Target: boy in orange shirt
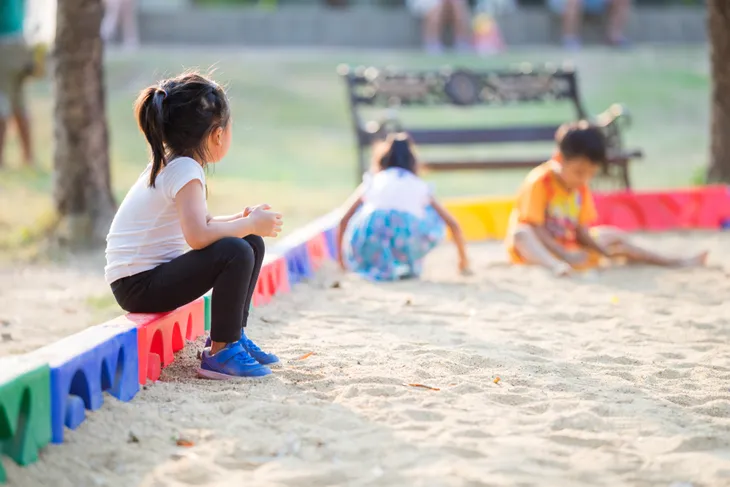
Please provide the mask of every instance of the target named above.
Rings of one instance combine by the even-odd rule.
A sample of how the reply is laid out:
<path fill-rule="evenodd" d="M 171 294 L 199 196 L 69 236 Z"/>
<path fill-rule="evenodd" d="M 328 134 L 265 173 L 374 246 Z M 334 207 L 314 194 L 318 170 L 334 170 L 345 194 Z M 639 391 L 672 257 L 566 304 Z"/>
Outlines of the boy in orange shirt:
<path fill-rule="evenodd" d="M 583 270 L 597 267 L 607 260 L 619 257 L 631 262 L 671 267 L 704 265 L 707 256 L 706 252 L 687 257 L 669 257 L 640 247 L 630 242 L 625 233 L 614 227 L 589 227 L 597 215 L 589 183 L 606 159 L 606 144 L 602 132 L 585 121 L 563 126 L 557 135 L 559 151 L 553 159 L 532 170 L 519 190 L 514 210 L 511 215 L 506 241 L 507 250 L 513 263 L 542 265 L 558 275 L 567 275 L 576 270 Z"/>

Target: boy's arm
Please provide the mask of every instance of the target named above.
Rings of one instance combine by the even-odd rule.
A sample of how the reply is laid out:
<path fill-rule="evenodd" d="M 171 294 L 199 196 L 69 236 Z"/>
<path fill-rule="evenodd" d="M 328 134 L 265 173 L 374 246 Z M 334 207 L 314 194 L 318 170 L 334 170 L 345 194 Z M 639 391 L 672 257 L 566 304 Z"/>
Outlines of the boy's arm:
<path fill-rule="evenodd" d="M 362 203 L 362 199 L 364 192 L 364 186 L 361 184 L 345 203 L 344 207 L 347 208 L 338 226 L 337 237 L 336 241 L 338 253 L 338 261 L 343 270 L 345 267 L 342 249 L 342 243 L 347 226 L 350 220 Z"/>
<path fill-rule="evenodd" d="M 469 272 L 469 262 L 466 249 L 466 244 L 460 226 L 456 220 L 438 201 L 435 197 L 431 197 L 431 204 L 438 215 L 440 216 L 452 233 L 459 257 L 459 270 L 462 272 Z"/>
<path fill-rule="evenodd" d="M 568 262 L 570 259 L 569 253 L 564 246 L 557 242 L 552 236 L 544 225 L 530 224 L 535 234 L 543 245 L 553 254 L 561 260 Z"/>
<path fill-rule="evenodd" d="M 592 236 L 589 228 L 583 225 L 580 225 L 577 230 L 576 235 L 578 243 L 587 250 L 591 250 L 597 252 L 606 257 L 611 257 L 610 251 L 599 244 Z"/>

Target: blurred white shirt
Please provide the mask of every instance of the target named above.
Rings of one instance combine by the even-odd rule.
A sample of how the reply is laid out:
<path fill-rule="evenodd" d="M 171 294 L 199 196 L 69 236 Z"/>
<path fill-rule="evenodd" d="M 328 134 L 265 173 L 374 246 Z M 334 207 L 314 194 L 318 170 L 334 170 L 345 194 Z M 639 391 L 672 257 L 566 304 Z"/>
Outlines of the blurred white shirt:
<path fill-rule="evenodd" d="M 366 174 L 363 181 L 364 185 L 363 206 L 365 210 L 394 210 L 406 212 L 420 218 L 425 217 L 425 210 L 431 204 L 432 189 L 430 185 L 411 172 L 401 168 L 391 168 L 372 174 Z"/>

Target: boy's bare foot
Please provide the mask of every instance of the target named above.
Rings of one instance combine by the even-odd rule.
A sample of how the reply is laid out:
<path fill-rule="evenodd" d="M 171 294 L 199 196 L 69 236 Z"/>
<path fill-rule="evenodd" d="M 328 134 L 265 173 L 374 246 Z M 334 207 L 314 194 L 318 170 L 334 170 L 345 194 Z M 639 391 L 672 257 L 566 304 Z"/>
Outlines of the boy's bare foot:
<path fill-rule="evenodd" d="M 705 251 L 695 256 L 679 259 L 677 261 L 677 267 L 687 268 L 688 267 L 704 267 L 706 264 L 708 253 L 709 252 Z"/>
<path fill-rule="evenodd" d="M 573 272 L 573 268 L 568 264 L 564 262 L 558 262 L 553 265 L 551 269 L 552 273 L 557 277 L 565 277 L 570 276 Z"/>

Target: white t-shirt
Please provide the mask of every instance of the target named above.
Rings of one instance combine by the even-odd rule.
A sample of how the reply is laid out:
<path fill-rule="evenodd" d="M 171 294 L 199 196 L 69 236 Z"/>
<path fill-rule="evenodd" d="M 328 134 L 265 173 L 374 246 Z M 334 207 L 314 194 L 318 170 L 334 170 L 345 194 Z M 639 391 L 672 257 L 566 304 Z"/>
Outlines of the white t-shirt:
<path fill-rule="evenodd" d="M 400 168 L 390 168 L 373 174 L 365 174 L 364 181 L 363 207 L 367 210 L 396 210 L 410 213 L 419 218 L 425 217 L 425 210 L 431 201 L 432 189 L 430 185 L 411 172 Z"/>
<path fill-rule="evenodd" d="M 186 252 L 188 247 L 184 237 L 174 201 L 179 190 L 192 180 L 199 180 L 205 187 L 205 174 L 200 164 L 191 158 L 182 157 L 170 161 L 157 176 L 154 188 L 149 186 L 149 177 L 152 165 L 148 165 L 124 198 L 114 218 L 107 238 L 105 278 L 108 283 L 149 270 L 172 260 Z"/>

